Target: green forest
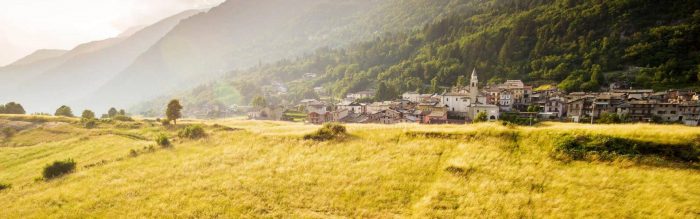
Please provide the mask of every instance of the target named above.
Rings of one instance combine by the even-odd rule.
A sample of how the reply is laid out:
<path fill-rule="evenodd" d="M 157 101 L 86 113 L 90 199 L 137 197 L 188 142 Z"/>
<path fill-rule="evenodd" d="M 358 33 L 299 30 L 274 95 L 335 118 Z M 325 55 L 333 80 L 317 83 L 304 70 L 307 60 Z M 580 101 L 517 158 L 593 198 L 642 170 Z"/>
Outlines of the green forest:
<path fill-rule="evenodd" d="M 611 82 L 625 82 L 634 87 L 652 88 L 658 90 L 673 88 L 700 88 L 700 1 L 692 0 L 663 1 L 641 0 L 442 0 L 438 6 L 452 9 L 409 31 L 388 32 L 380 34 L 374 39 L 339 48 L 324 47 L 303 56 L 260 65 L 253 68 L 229 73 L 227 84 L 239 90 L 241 104 L 249 104 L 253 97 L 263 94 L 264 87 L 272 81 L 286 82 L 290 89 L 289 95 L 279 98 L 292 101 L 316 96 L 312 88 L 321 87 L 332 96 L 341 97 L 350 92 L 380 88 L 379 99 L 391 99 L 406 91 L 441 92 L 445 87 L 464 82 L 473 69 L 477 69 L 482 83 L 494 84 L 509 79 L 519 79 L 533 85 L 554 84 L 566 91 L 597 91 Z M 422 9 L 409 16 L 420 16 L 433 5 L 419 0 L 395 2 L 405 4 L 397 10 L 414 7 Z M 197 88 L 189 95 L 195 97 L 216 91 L 216 85 Z M 304 73 L 317 73 L 318 77 L 302 81 Z M 398 14 L 389 10 L 387 14 Z"/>

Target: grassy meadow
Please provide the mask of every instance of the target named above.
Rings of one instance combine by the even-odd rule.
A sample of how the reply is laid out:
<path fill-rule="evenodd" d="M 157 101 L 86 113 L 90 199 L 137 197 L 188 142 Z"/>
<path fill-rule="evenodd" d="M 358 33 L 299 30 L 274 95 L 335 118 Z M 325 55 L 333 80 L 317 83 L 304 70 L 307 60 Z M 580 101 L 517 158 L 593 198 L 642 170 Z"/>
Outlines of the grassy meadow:
<path fill-rule="evenodd" d="M 208 136 L 200 139 L 178 138 L 178 127 L 166 128 L 156 122 L 102 122 L 94 129 L 83 128 L 78 119 L 48 117 L 0 116 L 0 127 L 11 127 L 18 131 L 10 137 L 0 137 L 0 183 L 12 186 L 0 191 L 0 217 L 7 218 L 258 218 L 538 218 L 546 217 L 565 218 L 579 217 L 608 218 L 700 218 L 700 169 L 697 160 L 700 138 L 700 128 L 671 125 L 630 124 L 622 125 L 596 125 L 544 123 L 534 127 L 507 126 L 496 123 L 430 126 L 411 124 L 386 125 L 346 124 L 349 136 L 327 141 L 304 140 L 303 135 L 316 131 L 319 126 L 282 122 L 237 120 L 183 121 L 177 124 L 202 124 Z M 585 151 L 578 157 L 566 153 L 580 152 L 597 143 L 583 142 L 581 136 L 610 137 L 613 146 L 630 142 L 638 154 L 624 154 L 617 151 Z M 52 180 L 41 180 L 42 167 L 52 162 L 71 158 L 78 163 L 74 172 Z M 162 148 L 153 139 L 162 134 L 170 136 L 172 147 Z M 567 136 L 572 139 L 566 152 L 559 149 Z"/>

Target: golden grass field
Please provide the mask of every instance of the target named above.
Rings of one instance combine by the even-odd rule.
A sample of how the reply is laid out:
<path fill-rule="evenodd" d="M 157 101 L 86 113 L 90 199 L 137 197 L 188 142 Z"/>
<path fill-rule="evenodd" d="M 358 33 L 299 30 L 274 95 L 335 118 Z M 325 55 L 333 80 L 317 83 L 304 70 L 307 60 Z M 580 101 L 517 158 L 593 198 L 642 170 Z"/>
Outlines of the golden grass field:
<path fill-rule="evenodd" d="M 545 123 L 535 127 L 514 127 L 491 123 L 471 125 L 452 125 L 430 126 L 411 124 L 387 125 L 347 125 L 351 137 L 323 142 L 304 140 L 300 137 L 320 127 L 298 123 L 231 120 L 202 121 L 192 120 L 183 123 L 205 123 L 208 137 L 198 140 L 179 139 L 174 130 L 149 122 L 99 124 L 97 129 L 84 129 L 77 120 L 47 117 L 40 121 L 22 124 L 28 127 L 9 138 L 0 138 L 0 183 L 11 184 L 11 188 L 0 191 L 0 218 L 328 218 L 653 218 L 700 218 L 700 169 L 696 163 L 665 160 L 659 157 L 625 158 L 606 160 L 565 160 L 553 158 L 552 152 L 558 134 L 600 134 L 638 140 L 672 144 L 695 143 L 700 140 L 700 128 L 671 125 L 630 124 L 626 125 L 592 125 Z M 73 158 L 79 167 L 72 173 L 49 181 L 40 180 L 42 168 L 52 161 Z M 165 150 L 155 145 L 154 137 L 164 132 L 173 138 L 173 147 Z M 31 118 L 0 116 L 0 127 L 14 125 Z M 136 157 L 128 154 L 132 149 L 138 152 Z M 144 150 L 149 146 L 155 146 L 155 151 Z M 212 124 L 235 128 L 230 130 Z"/>

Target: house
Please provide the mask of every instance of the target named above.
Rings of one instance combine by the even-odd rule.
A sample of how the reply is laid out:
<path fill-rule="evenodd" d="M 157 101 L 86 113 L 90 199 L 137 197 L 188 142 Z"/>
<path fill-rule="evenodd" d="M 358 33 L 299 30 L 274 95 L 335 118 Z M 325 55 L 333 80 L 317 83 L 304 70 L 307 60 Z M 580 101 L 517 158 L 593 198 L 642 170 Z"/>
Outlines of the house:
<path fill-rule="evenodd" d="M 340 122 L 342 121 L 350 115 L 350 111 L 347 109 L 339 109 L 332 112 L 332 121 L 336 122 Z"/>
<path fill-rule="evenodd" d="M 499 92 L 497 99 L 497 104 L 500 108 L 501 111 L 505 111 L 507 112 L 512 110 L 514 102 L 513 101 L 513 95 L 511 91 L 507 90 L 502 90 L 504 91 Z"/>
<path fill-rule="evenodd" d="M 447 112 L 443 111 L 433 111 L 423 117 L 423 123 L 428 124 L 443 124 L 447 123 L 448 119 L 447 116 Z"/>
<path fill-rule="evenodd" d="M 561 118 L 566 116 L 567 108 L 567 102 L 566 98 L 560 96 L 556 96 L 554 97 L 550 97 L 546 99 L 543 109 L 543 112 L 549 114 L 547 117 L 552 118 Z"/>
<path fill-rule="evenodd" d="M 449 110 L 447 111 L 458 113 L 467 113 L 469 107 L 472 103 L 472 102 L 468 93 L 445 93 L 443 94 L 442 95 L 442 99 L 440 103 L 440 105 L 446 106 L 445 107 Z"/>
<path fill-rule="evenodd" d="M 337 109 L 345 109 L 349 110 L 350 113 L 356 113 L 361 114 L 365 112 L 364 106 L 361 104 L 356 102 L 348 101 L 344 101 L 336 105 Z"/>
<path fill-rule="evenodd" d="M 365 90 L 367 91 L 362 91 L 354 93 L 348 93 L 346 97 L 347 100 L 354 101 L 359 99 L 363 99 L 372 98 L 375 96 L 375 91 L 373 90 Z"/>
<path fill-rule="evenodd" d="M 656 104 L 656 101 L 646 100 L 633 100 L 623 104 L 617 107 L 617 114 L 623 115 L 627 115 L 631 121 L 644 122 L 648 122 L 653 121 L 653 117 L 652 112 L 654 109 L 654 104 Z"/>
<path fill-rule="evenodd" d="M 366 106 L 366 113 L 369 114 L 373 114 L 386 110 L 390 109 L 392 105 L 392 102 L 390 101 L 384 101 L 382 102 L 375 102 Z"/>
<path fill-rule="evenodd" d="M 402 113 L 395 110 L 389 109 L 381 112 L 380 111 L 381 116 L 377 119 L 379 119 L 379 123 L 384 124 L 393 124 L 400 123 L 402 118 L 403 118 L 403 114 Z"/>
<path fill-rule="evenodd" d="M 416 103 L 420 103 L 425 101 L 429 101 L 429 99 L 433 96 L 430 94 L 421 94 L 417 92 L 407 92 L 403 94 L 402 95 L 402 99 Z"/>
<path fill-rule="evenodd" d="M 694 100 L 695 101 L 691 101 L 680 103 L 679 106 L 679 110 L 681 114 L 681 119 L 685 125 L 694 126 L 700 126 L 700 101 Z"/>
<path fill-rule="evenodd" d="M 323 102 L 322 102 L 316 101 L 318 102 L 310 102 L 306 107 L 307 116 L 307 120 L 309 123 L 316 124 L 321 124 L 327 122 L 333 121 L 333 115 L 328 106 Z"/>
<path fill-rule="evenodd" d="M 591 95 L 587 95 L 589 96 L 584 96 L 568 101 L 566 107 L 567 111 L 567 116 L 571 118 L 575 122 L 579 122 L 582 117 L 590 117 L 592 113 L 593 103 L 595 97 Z"/>

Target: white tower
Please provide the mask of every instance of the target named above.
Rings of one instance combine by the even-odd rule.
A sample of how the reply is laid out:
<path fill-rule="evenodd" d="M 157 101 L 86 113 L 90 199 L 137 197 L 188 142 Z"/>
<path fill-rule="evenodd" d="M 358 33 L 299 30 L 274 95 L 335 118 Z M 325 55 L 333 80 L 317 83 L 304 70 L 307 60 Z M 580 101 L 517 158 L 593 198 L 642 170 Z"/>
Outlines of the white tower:
<path fill-rule="evenodd" d="M 478 92 L 479 94 L 478 85 L 478 77 L 476 71 L 476 69 L 474 69 L 471 75 L 469 91 L 471 100 L 471 103 L 474 104 L 477 102 Z"/>

